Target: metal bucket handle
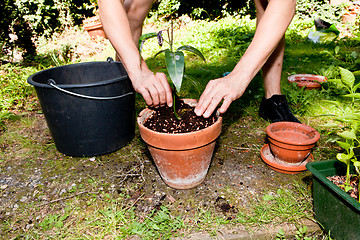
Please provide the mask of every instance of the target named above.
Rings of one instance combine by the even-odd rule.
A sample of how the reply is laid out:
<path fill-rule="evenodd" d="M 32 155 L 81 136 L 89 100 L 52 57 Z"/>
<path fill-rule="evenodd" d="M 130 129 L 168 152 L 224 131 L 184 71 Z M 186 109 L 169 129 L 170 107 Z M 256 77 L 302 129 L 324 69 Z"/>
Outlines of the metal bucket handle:
<path fill-rule="evenodd" d="M 110 97 L 99 97 L 84 95 L 72 92 L 59 87 L 58 85 L 57 87 L 55 80 L 51 79 L 49 79 L 48 82 L 49 85 L 60 91 L 68 94 L 71 95 L 83 98 L 95 100 L 112 100 L 121 98 L 129 95 L 134 94 L 134 92 L 130 92 L 123 95 Z"/>

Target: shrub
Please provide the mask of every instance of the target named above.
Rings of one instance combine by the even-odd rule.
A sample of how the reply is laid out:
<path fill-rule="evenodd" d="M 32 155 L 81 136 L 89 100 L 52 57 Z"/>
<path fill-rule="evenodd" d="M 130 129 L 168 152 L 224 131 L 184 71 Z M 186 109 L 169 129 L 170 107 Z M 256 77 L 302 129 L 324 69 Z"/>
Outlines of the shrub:
<path fill-rule="evenodd" d="M 0 34 L 0 41 L 2 48 L 2 53 L 1 58 L 3 58 L 17 47 L 23 52 L 23 56 L 34 55 L 35 53 L 35 46 L 33 41 L 40 36 L 44 36 L 48 37 L 55 32 L 64 30 L 67 27 L 80 24 L 85 17 L 92 15 L 96 6 L 96 0 L 34 0 L 30 1 L 26 0 L 5 0 L 0 2 L 0 11 L 2 16 L 7 16 L 0 19 L 0 26 L 2 30 Z M 17 36 L 17 40 L 11 40 L 9 34 L 13 33 Z"/>

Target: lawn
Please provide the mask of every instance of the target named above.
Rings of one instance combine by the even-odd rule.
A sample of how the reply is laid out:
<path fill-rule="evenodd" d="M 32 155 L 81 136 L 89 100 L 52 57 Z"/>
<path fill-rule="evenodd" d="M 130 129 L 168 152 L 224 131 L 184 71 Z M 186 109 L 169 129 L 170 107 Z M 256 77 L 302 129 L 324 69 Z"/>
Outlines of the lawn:
<path fill-rule="evenodd" d="M 223 130 L 218 140 L 208 175 L 202 185 L 189 190 L 175 190 L 163 183 L 136 126 L 135 137 L 126 146 L 110 154 L 89 158 L 69 157 L 57 151 L 33 88 L 25 80 L 33 73 L 61 65 L 82 62 L 103 61 L 115 54 L 108 40 L 92 40 L 82 28 L 73 28 L 48 40 L 38 41 L 38 57 L 30 62 L 1 64 L 0 69 L 0 123 L 0 236 L 8 239 L 207 239 L 211 237 L 221 239 L 314 239 L 331 239 L 317 224 L 313 216 L 311 192 L 311 174 L 307 171 L 294 175 L 281 174 L 270 169 L 260 158 L 260 150 L 266 139 L 265 128 L 269 123 L 258 117 L 258 108 L 264 91 L 260 73 L 255 77 L 242 97 L 233 103 L 223 117 Z M 339 66 L 355 72 L 360 70 L 359 37 L 354 36 L 356 24 L 350 26 L 339 24 L 341 35 L 334 41 L 326 43 L 313 43 L 306 38 L 313 25 L 313 21 L 294 19 L 286 34 L 286 45 L 282 81 L 282 88 L 296 116 L 304 123 L 317 129 L 322 137 L 313 152 L 315 161 L 334 159 L 340 148 L 332 141 L 334 134 L 325 126 L 337 112 L 336 108 L 323 100 L 340 100 L 339 93 L 331 84 L 324 84 L 320 90 L 302 90 L 286 81 L 289 75 L 301 73 L 319 74 L 331 79 L 339 77 Z M 221 77 L 226 72 L 231 71 L 246 49 L 254 35 L 255 21 L 248 18 L 229 17 L 215 21 L 190 21 L 181 18 L 175 32 L 178 46 L 189 44 L 201 50 L 206 58 L 205 63 L 191 54 L 186 55 L 189 63 L 186 67 L 186 77 L 200 84 L 198 91 L 189 81 L 185 83 L 181 97 L 198 98 L 209 80 Z M 143 51 L 145 59 L 151 69 L 163 70 L 164 60 L 162 56 L 151 58 L 159 49 L 156 41 L 148 40 Z M 144 33 L 167 27 L 167 22 L 146 24 Z M 142 98 L 136 95 L 136 115 L 146 106 Z"/>

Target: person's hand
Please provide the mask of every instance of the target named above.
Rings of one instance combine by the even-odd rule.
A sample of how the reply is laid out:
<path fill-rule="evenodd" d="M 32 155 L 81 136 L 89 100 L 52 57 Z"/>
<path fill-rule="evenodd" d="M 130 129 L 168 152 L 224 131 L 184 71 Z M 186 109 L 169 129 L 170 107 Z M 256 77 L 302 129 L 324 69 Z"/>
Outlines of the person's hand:
<path fill-rule="evenodd" d="M 213 112 L 221 101 L 224 100 L 219 110 L 221 114 L 225 112 L 233 101 L 239 98 L 244 92 L 248 84 L 236 79 L 236 77 L 229 74 L 225 77 L 209 81 L 195 108 L 195 113 L 199 116 L 203 115 L 204 118 L 210 117 Z"/>
<path fill-rule="evenodd" d="M 134 75 L 130 76 L 134 88 L 136 92 L 140 93 L 143 97 L 147 105 L 153 107 L 164 106 L 166 105 L 170 107 L 172 106 L 173 102 L 171 89 L 165 74 L 160 72 L 155 74 L 149 70 L 143 70 L 138 72 Z"/>

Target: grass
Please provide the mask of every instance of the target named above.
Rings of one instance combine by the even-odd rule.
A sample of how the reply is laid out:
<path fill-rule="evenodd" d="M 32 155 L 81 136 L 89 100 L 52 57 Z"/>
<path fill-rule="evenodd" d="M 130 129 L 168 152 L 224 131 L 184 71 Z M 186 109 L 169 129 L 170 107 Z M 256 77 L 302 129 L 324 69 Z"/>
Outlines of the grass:
<path fill-rule="evenodd" d="M 213 236 L 224 227 L 229 227 L 240 224 L 257 228 L 271 224 L 292 223 L 302 230 L 299 219 L 313 219 L 310 188 L 302 179 L 297 179 L 286 185 L 264 190 L 260 195 L 256 195 L 246 206 L 237 205 L 236 201 L 241 197 L 229 186 L 222 190 L 222 195 L 233 211 L 220 214 L 214 206 L 197 206 L 189 201 L 190 206 L 181 206 L 182 199 L 173 204 L 169 203 L 160 205 L 150 211 L 140 211 L 134 207 L 140 201 L 150 201 L 137 193 L 144 184 L 152 185 L 140 177 L 140 170 L 151 165 L 144 160 L 144 143 L 138 138 L 118 153 L 92 158 L 72 158 L 58 153 L 46 127 L 39 128 L 36 116 L 41 113 L 34 90 L 26 81 L 27 77 L 35 72 L 61 64 L 75 63 L 81 61 L 105 60 L 107 56 L 115 54 L 110 45 L 103 42 L 96 42 L 96 47 L 101 45 L 101 50 L 86 54 L 84 59 L 76 53 L 77 46 L 89 40 L 83 37 L 69 44 L 68 36 L 82 30 L 77 29 L 55 42 L 39 42 L 41 56 L 34 62 L 35 66 L 26 66 L 18 64 L 6 64 L 0 66 L 0 122 L 3 127 L 0 137 L 0 148 L 5 150 L 8 145 L 14 144 L 13 152 L 0 151 L 0 169 L 2 173 L 10 172 L 17 166 L 22 166 L 25 171 L 13 192 L 21 194 L 28 179 L 25 170 L 38 171 L 42 170 L 44 179 L 33 179 L 34 185 L 32 195 L 24 193 L 28 198 L 36 199 L 28 205 L 13 197 L 12 210 L 22 212 L 9 218 L 5 217 L 9 209 L 0 208 L 0 232 L 3 236 L 14 239 L 122 239 L 135 234 L 144 239 L 168 239 L 175 236 L 185 236 L 192 232 L 208 231 Z M 286 35 L 287 48 L 286 49 L 282 80 L 283 93 L 286 94 L 294 112 L 305 123 L 313 126 L 322 133 L 321 148 L 315 153 L 316 159 L 324 159 L 335 156 L 336 149 L 326 141 L 328 137 L 326 128 L 322 127 L 330 118 L 318 116 L 334 113 L 335 109 L 320 100 L 337 97 L 337 93 L 329 84 L 319 91 L 305 91 L 287 82 L 287 76 L 298 73 L 318 73 L 330 78 L 337 77 L 337 65 L 353 70 L 359 70 L 360 56 L 352 53 L 358 51 L 359 40 L 345 39 L 326 44 L 315 44 L 306 40 L 307 32 L 312 25 L 312 21 L 294 20 Z M 255 21 L 248 18 L 229 17 L 215 21 L 193 21 L 175 31 L 179 46 L 189 44 L 201 50 L 207 59 L 206 64 L 190 54 L 185 57 L 191 59 L 185 69 L 188 77 L 200 83 L 200 91 L 196 90 L 190 83 L 185 83 L 181 96 L 197 98 L 209 80 L 220 77 L 225 72 L 231 71 L 250 42 L 255 30 Z M 237 124 L 240 117 L 250 116 L 253 128 L 260 129 L 264 126 L 257 117 L 258 105 L 263 95 L 262 76 L 258 73 L 242 97 L 231 105 L 224 120 L 225 129 L 239 131 Z M 163 57 L 151 58 L 159 49 L 153 40 L 145 44 L 144 55 L 150 68 L 154 69 L 159 65 L 164 65 Z M 114 169 L 119 163 L 128 168 L 133 185 L 125 185 L 124 176 L 114 170 L 110 176 L 105 170 L 94 175 L 89 169 L 94 168 Z M 137 95 L 137 113 L 145 106 L 144 101 Z M 4 183 L 1 184 L 0 194 L 9 197 Z M 319 233 L 314 239 L 327 239 L 326 233 Z M 131 157 L 137 163 L 136 168 L 126 162 Z M 118 178 L 119 186 L 113 186 L 113 178 Z M 75 51 L 71 57 L 67 54 L 70 48 Z M 158 28 L 162 28 L 167 25 L 161 22 Z M 280 231 L 279 238 L 284 239 Z M 79 178 L 73 176 L 78 172 Z M 52 203 L 44 204 L 52 199 Z"/>

